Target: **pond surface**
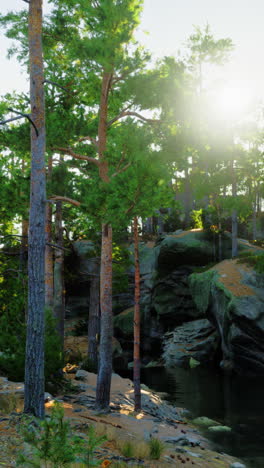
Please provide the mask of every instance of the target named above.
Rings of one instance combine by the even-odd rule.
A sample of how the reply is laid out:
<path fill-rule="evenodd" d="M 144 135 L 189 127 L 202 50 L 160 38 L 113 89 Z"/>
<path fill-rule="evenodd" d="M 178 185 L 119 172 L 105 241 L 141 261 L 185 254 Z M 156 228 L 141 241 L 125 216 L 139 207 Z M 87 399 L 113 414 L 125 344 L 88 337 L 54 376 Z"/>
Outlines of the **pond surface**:
<path fill-rule="evenodd" d="M 213 440 L 215 449 L 243 459 L 248 468 L 264 468 L 264 379 L 256 378 L 249 379 L 236 376 L 227 376 L 215 369 L 203 369 L 198 368 L 190 370 L 180 368 L 168 370 L 161 368 L 142 369 L 142 382 L 157 392 L 164 392 L 168 394 L 167 400 L 172 404 L 189 410 L 192 418 L 199 416 L 206 416 L 232 428 L 232 432 L 212 438 L 212 436 L 206 433 L 207 437 Z"/>

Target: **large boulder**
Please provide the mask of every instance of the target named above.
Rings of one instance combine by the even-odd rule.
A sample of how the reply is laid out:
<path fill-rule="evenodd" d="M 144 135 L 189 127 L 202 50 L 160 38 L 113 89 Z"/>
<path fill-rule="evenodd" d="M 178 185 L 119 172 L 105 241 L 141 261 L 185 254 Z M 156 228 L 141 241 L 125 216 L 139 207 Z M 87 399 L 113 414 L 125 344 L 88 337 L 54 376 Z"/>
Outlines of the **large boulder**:
<path fill-rule="evenodd" d="M 188 320 L 193 320 L 202 317 L 203 315 L 197 308 L 192 298 L 189 287 L 188 280 L 188 276 L 192 273 L 192 269 L 185 267 L 179 267 L 178 269 L 173 271 L 166 276 L 156 280 L 153 286 L 152 303 L 152 307 L 155 311 L 159 319 L 167 328 L 171 328 Z"/>
<path fill-rule="evenodd" d="M 198 309 L 203 312 L 216 327 L 221 340 L 222 357 L 221 368 L 243 375 L 264 375 L 264 275 L 257 274 L 253 269 L 235 260 L 226 260 L 204 273 L 190 275 L 190 286 L 194 301 Z"/>
<path fill-rule="evenodd" d="M 171 332 L 165 334 L 163 343 L 164 345 L 163 357 L 166 367 L 188 367 L 191 365 L 192 359 L 202 364 L 207 364 L 215 359 L 215 355 L 219 344 L 219 338 L 215 328 L 207 319 L 201 319 L 188 322 L 176 328 Z"/>
<path fill-rule="evenodd" d="M 159 251 L 157 255 L 157 260 L 156 269 L 160 271 L 160 274 L 175 270 L 175 266 L 188 265 L 204 265 L 214 260 L 214 248 L 213 243 L 207 233 L 201 230 L 192 230 L 190 231 L 181 231 L 160 238 L 158 245 Z"/>

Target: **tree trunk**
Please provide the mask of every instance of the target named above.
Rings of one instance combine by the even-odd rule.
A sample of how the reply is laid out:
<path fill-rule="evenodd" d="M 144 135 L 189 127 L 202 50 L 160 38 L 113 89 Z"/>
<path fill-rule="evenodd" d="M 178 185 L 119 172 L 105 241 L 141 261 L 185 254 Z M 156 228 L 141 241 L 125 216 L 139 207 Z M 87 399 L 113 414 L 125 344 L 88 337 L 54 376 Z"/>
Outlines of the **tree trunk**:
<path fill-rule="evenodd" d="M 93 365 L 94 369 L 97 369 L 98 363 L 98 338 L 100 331 L 100 278 L 99 273 L 100 269 L 98 264 L 96 261 L 96 268 L 94 268 L 94 275 L 91 280 L 90 287 L 89 315 L 88 326 L 88 357 Z"/>
<path fill-rule="evenodd" d="M 137 217 L 134 217 L 134 248 L 135 270 L 135 294 L 134 317 L 134 354 L 133 358 L 134 362 L 133 372 L 134 392 L 134 407 L 135 411 L 141 411 L 141 400 L 140 377 L 140 277 L 139 254 L 138 227 L 138 222 Z"/>
<path fill-rule="evenodd" d="M 101 318 L 100 337 L 99 360 L 99 370 L 97 379 L 96 398 L 96 407 L 99 409 L 108 410 L 110 401 L 110 393 L 112 370 L 112 337 L 113 333 L 112 312 L 112 229 L 111 225 L 103 223 L 102 228 L 101 268 L 100 273 L 100 298 Z M 112 77 L 112 73 L 104 70 L 102 81 L 99 116 L 98 133 L 98 152 L 100 164 L 99 165 L 99 174 L 101 179 L 105 184 L 110 182 L 108 170 L 108 162 L 105 155 L 107 140 L 107 124 L 108 102 L 109 92 L 111 87 Z"/>
<path fill-rule="evenodd" d="M 28 220 L 24 219 L 22 221 L 22 234 L 20 250 L 20 271 L 24 272 L 26 269 L 27 260 L 28 242 L 28 224 L 29 226 Z"/>
<path fill-rule="evenodd" d="M 112 369 L 112 338 L 113 334 L 112 311 L 112 230 L 111 226 L 107 224 L 102 224 L 102 231 L 101 263 L 100 282 L 100 292 L 101 322 L 100 344 L 99 353 L 99 370 L 97 379 L 96 398 L 96 407 L 101 410 L 108 410 L 110 401 L 110 393 Z"/>
<path fill-rule="evenodd" d="M 52 241 L 52 205 L 48 203 L 46 205 L 46 218 L 45 231 L 46 235 L 45 258 L 45 306 L 51 309 L 53 308 L 54 285 L 53 268 L 53 248 L 49 245 Z M 52 158 L 53 157 L 49 156 L 48 163 L 48 170 L 47 175 L 49 181 L 52 174 Z"/>
<path fill-rule="evenodd" d="M 184 224 L 185 229 L 190 228 L 190 214 L 192 207 L 192 197 L 190 180 L 188 170 L 187 168 L 185 171 L 185 179 L 184 198 L 183 202 L 184 204 L 184 211 L 185 215 Z"/>
<path fill-rule="evenodd" d="M 232 213 L 232 258 L 237 257 L 238 253 L 238 242 L 237 238 L 238 234 L 238 228 L 237 211 L 234 209 Z M 231 161 L 232 181 L 232 196 L 235 198 L 237 195 L 237 190 L 236 177 L 234 164 L 234 160 Z"/>
<path fill-rule="evenodd" d="M 31 172 L 30 195 L 29 239 L 28 278 L 28 312 L 25 369 L 25 390 L 24 411 L 40 418 L 44 418 L 44 332 L 45 322 L 44 318 L 45 290 L 44 276 L 45 272 L 45 203 L 46 197 L 45 174 L 45 117 L 43 84 L 44 80 L 42 50 L 42 0 L 31 0 L 29 4 L 29 53 L 30 87 L 31 117 L 38 131 L 38 135 L 33 127 L 31 127 Z"/>
<path fill-rule="evenodd" d="M 65 298 L 64 275 L 64 262 L 63 239 L 62 212 L 62 201 L 56 202 L 55 225 L 55 241 L 57 246 L 62 248 L 56 248 L 55 251 L 54 274 L 54 315 L 57 321 L 57 329 L 62 341 L 62 347 L 64 342 L 64 331 L 65 309 Z"/>
<path fill-rule="evenodd" d="M 253 205 L 253 209 L 252 224 L 252 239 L 255 240 L 256 240 L 257 236 L 257 221 L 256 210 L 257 206 L 256 199 L 255 199 L 252 205 Z"/>
<path fill-rule="evenodd" d="M 28 224 L 29 226 L 28 219 L 28 215 L 27 218 L 23 218 L 22 221 L 21 226 L 22 236 L 21 240 L 20 253 L 19 268 L 21 272 L 25 272 L 27 265 L 27 261 L 28 241 Z M 25 161 L 23 158 L 21 168 L 22 173 L 24 176 L 25 168 Z M 20 194 L 22 198 L 24 194 L 22 190 L 21 190 Z"/>
<path fill-rule="evenodd" d="M 151 234 L 155 233 L 154 232 L 153 223 L 153 217 L 148 217 L 144 222 L 143 226 L 144 228 L 144 233 Z"/>
<path fill-rule="evenodd" d="M 221 234 L 222 226 L 221 221 L 219 221 L 219 227 L 218 244 L 218 261 L 221 262 L 223 257 L 222 248 L 222 232 Z"/>

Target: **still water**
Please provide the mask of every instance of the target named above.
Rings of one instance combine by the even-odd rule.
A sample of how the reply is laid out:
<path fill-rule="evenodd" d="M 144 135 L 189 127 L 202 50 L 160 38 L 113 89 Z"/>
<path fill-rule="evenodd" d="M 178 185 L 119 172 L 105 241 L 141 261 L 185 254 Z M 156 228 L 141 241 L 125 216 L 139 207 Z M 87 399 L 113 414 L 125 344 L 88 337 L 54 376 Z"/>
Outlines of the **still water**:
<path fill-rule="evenodd" d="M 232 428 L 232 432 L 218 437 L 212 441 L 215 449 L 243 459 L 247 467 L 254 468 L 264 468 L 264 379 L 248 379 L 236 376 L 228 376 L 214 369 L 202 369 L 198 368 L 190 370 L 180 368 L 168 370 L 161 368 L 142 369 L 142 381 L 152 389 L 158 392 L 167 392 L 167 401 L 176 406 L 185 408 L 190 411 L 192 418 L 199 416 L 206 416 Z M 212 440 L 212 435 L 205 435 Z"/>

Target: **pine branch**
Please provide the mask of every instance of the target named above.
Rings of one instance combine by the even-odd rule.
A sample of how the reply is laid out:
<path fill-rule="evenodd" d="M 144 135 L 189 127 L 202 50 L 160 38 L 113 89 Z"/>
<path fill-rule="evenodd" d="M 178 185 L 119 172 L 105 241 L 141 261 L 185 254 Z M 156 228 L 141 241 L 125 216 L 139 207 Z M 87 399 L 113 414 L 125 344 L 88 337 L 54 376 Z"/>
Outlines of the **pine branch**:
<path fill-rule="evenodd" d="M 25 235 L 14 235 L 8 234 L 10 235 L 1 235 L 0 237 L 5 239 L 6 238 L 11 237 L 26 238 L 29 236 Z"/>
<path fill-rule="evenodd" d="M 11 108 L 8 108 L 7 110 L 14 113 L 18 115 L 20 117 L 16 117 L 5 120 L 0 122 L 0 125 L 3 125 L 9 122 L 17 120 L 23 118 L 27 118 L 33 127 L 34 127 L 37 137 L 39 136 L 38 130 L 36 126 L 33 121 L 29 115 L 15 110 Z"/>
<path fill-rule="evenodd" d="M 61 85 L 51 80 L 45 79 L 43 83 L 51 84 L 61 89 L 70 94 L 71 94 L 68 89 Z"/>
<path fill-rule="evenodd" d="M 95 159 L 95 158 L 83 155 L 77 154 L 70 148 L 56 147 L 55 147 L 51 149 L 54 151 L 60 152 L 64 154 L 69 155 L 77 159 L 84 160 L 85 160 L 94 164 L 97 166 L 101 165 L 100 164 L 99 160 Z"/>
<path fill-rule="evenodd" d="M 75 200 L 72 199 L 67 197 L 61 196 L 53 196 L 49 198 L 51 199 L 46 200 L 47 203 L 55 203 L 57 201 L 63 201 L 67 203 L 69 203 L 75 206 L 79 207 L 82 204 L 79 201 Z"/>
<path fill-rule="evenodd" d="M 131 166 L 131 162 L 130 162 L 125 165 L 125 166 L 114 173 L 113 173 L 111 177 L 114 177 L 118 175 L 123 172 L 124 172 Z"/>
<path fill-rule="evenodd" d="M 48 242 L 46 242 L 46 246 L 47 245 L 56 249 L 62 250 L 65 251 L 71 251 L 70 249 L 59 246 L 59 245 Z"/>
<path fill-rule="evenodd" d="M 21 0 L 29 4 L 31 2 L 28 0 Z"/>
<path fill-rule="evenodd" d="M 3 125 L 10 122 L 24 118 L 21 116 L 17 116 L 19 117 L 15 117 L 7 119 L 3 121 L 0 121 L 0 125 Z"/>
<path fill-rule="evenodd" d="M 4 251 L 0 251 L 0 254 L 2 254 L 10 256 L 18 256 L 21 254 L 19 253 L 10 252 Z"/>
<path fill-rule="evenodd" d="M 123 110 L 119 115 L 115 117 L 110 121 L 108 122 L 107 126 L 109 127 L 114 123 L 124 117 L 128 116 L 132 116 L 136 117 L 140 120 L 144 121 L 148 123 L 161 123 L 161 120 L 159 119 L 151 119 L 147 118 L 136 112 Z"/>
<path fill-rule="evenodd" d="M 125 213 L 126 215 L 130 213 L 136 205 L 137 201 L 138 201 L 141 194 L 141 191 L 139 185 L 138 188 L 137 188 L 134 200 L 131 204 L 131 206 L 127 209 Z"/>

